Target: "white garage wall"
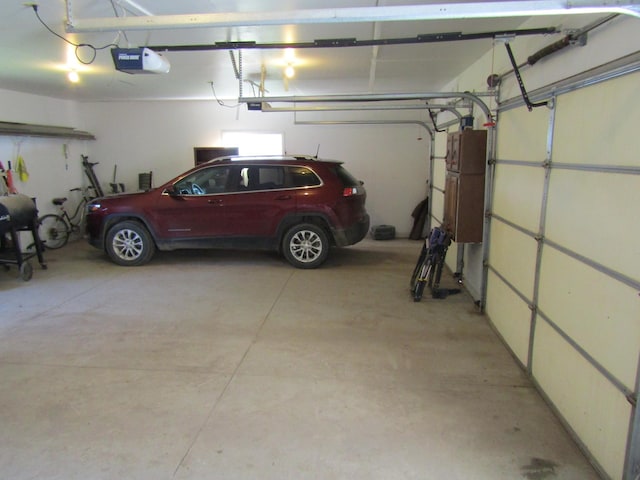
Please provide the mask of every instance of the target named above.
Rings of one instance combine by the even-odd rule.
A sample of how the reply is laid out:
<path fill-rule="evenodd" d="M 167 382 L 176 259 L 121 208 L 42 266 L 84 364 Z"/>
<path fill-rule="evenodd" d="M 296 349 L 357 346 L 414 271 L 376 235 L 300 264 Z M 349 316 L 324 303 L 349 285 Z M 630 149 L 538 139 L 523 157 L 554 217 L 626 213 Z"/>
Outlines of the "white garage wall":
<path fill-rule="evenodd" d="M 50 201 L 53 197 L 67 195 L 70 189 L 89 183 L 83 177 L 80 155 L 90 152 L 93 141 L 69 139 L 56 139 L 36 137 L 14 137 L 0 136 L 0 159 L 6 169 L 10 160 L 15 171 L 18 152 L 24 158 L 29 174 L 28 182 L 21 182 L 15 172 L 12 175 L 19 192 L 35 198 L 41 214 L 53 212 L 55 208 Z M 0 90 L 0 105 L 2 105 L 1 121 L 71 127 L 85 131 L 77 111 L 77 104 L 73 102 L 26 94 Z"/>
<path fill-rule="evenodd" d="M 90 103 L 80 105 L 86 130 L 93 132 L 99 138 L 92 147 L 92 159 L 101 163 L 95 169 L 103 183 L 111 182 L 114 167 L 117 163 L 117 180 L 126 184 L 127 191 L 136 191 L 138 172 L 153 171 L 154 187 L 162 184 L 193 165 L 193 148 L 222 146 L 221 136 L 223 131 L 247 131 L 283 133 L 286 153 L 315 155 L 319 148 L 319 157 L 342 160 L 353 175 L 364 181 L 368 193 L 367 206 L 373 224 L 395 224 L 399 236 L 408 236 L 413 222 L 411 211 L 426 196 L 429 155 L 429 137 L 421 127 L 410 125 L 349 125 L 319 126 L 295 125 L 293 113 L 266 113 L 247 110 L 245 105 L 237 109 L 224 108 L 212 101 L 172 102 Z M 372 114 L 367 114 L 366 120 L 373 118 Z"/>
<path fill-rule="evenodd" d="M 626 452 L 634 410 L 626 396 L 637 396 L 640 337 L 638 294 L 640 252 L 637 240 L 640 230 L 636 214 L 640 191 L 637 174 L 597 171 L 593 166 L 625 166 L 640 173 L 640 158 L 634 145 L 640 110 L 637 97 L 640 76 L 638 72 L 557 96 L 554 110 L 542 107 L 529 113 L 523 106 L 499 114 L 490 242 L 486 310 L 494 327 L 604 475 L 614 479 L 631 478 L 631 472 L 624 472 L 627 453 L 637 456 L 639 452 Z M 614 23 L 589 35 L 587 47 L 569 49 L 522 72 L 529 91 L 627 55 L 640 39 L 639 20 L 617 19 Z M 484 89 L 487 75 L 510 70 L 501 45 L 451 84 L 462 90 Z M 518 58 L 526 57 L 544 45 L 537 40 L 516 39 L 514 46 Z M 503 87 L 502 100 L 519 94 L 512 77 Z M 483 268 L 466 257 L 466 268 Z M 541 163 L 551 159 L 551 170 L 546 170 Z M 618 280 L 616 276 L 628 278 L 631 284 Z M 544 235 L 541 247 L 535 236 Z M 542 198 L 548 193 L 546 208 Z"/>

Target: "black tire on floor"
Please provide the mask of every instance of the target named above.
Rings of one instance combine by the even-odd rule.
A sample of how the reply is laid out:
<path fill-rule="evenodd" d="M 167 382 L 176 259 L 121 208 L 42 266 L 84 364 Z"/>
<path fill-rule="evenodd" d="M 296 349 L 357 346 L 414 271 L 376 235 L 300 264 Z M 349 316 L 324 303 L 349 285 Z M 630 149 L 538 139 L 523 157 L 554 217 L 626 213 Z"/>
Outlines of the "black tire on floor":
<path fill-rule="evenodd" d="M 329 251 L 329 241 L 326 232 L 320 227 L 316 225 L 308 223 L 302 223 L 294 226 L 288 230 L 283 239 L 282 246 L 282 251 L 288 262 L 296 268 L 307 269 L 317 268 L 327 259 Z"/>
<path fill-rule="evenodd" d="M 23 263 L 22 263 L 19 268 L 20 274 L 23 281 L 28 281 L 32 278 L 33 272 L 33 268 L 31 264 L 27 261 Z"/>
<path fill-rule="evenodd" d="M 114 225 L 107 233 L 105 245 L 105 250 L 113 262 L 119 265 L 126 266 L 137 266 L 142 265 L 150 261 L 154 254 L 156 248 L 153 240 L 147 229 L 139 223 L 134 221 L 124 221 Z"/>

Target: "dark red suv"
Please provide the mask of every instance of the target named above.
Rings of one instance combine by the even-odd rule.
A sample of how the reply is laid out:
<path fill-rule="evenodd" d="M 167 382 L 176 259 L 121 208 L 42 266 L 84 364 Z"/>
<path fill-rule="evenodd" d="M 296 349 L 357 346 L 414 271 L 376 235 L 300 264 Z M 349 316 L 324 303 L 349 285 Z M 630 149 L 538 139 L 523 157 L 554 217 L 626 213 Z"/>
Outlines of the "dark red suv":
<path fill-rule="evenodd" d="M 338 162 L 298 156 L 263 157 L 223 157 L 198 166 L 157 188 L 145 192 L 97 198 L 88 205 L 87 231 L 90 244 L 106 251 L 112 261 L 120 265 L 140 265 L 150 261 L 156 249 L 169 250 L 193 248 L 235 248 L 272 249 L 281 252 L 292 265 L 299 268 L 315 268 L 326 260 L 330 246 L 345 246 L 354 244 L 363 239 L 369 229 L 369 217 L 365 208 L 366 193 L 362 183 L 358 181 Z"/>

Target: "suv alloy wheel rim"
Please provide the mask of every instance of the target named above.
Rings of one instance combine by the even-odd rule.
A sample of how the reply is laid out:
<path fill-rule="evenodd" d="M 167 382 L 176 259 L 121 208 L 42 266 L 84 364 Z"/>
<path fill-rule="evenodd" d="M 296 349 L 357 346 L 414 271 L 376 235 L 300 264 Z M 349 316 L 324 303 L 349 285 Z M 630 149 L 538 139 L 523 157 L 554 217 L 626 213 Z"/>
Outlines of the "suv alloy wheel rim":
<path fill-rule="evenodd" d="M 299 261 L 303 263 L 309 263 L 314 261 L 321 255 L 323 247 L 322 240 L 315 232 L 308 230 L 303 230 L 296 233 L 292 238 L 290 244 L 290 250 L 293 256 Z"/>
<path fill-rule="evenodd" d="M 142 254 L 143 248 L 143 240 L 138 233 L 130 229 L 122 229 L 114 237 L 112 242 L 114 251 L 119 258 L 129 261 L 137 258 Z"/>

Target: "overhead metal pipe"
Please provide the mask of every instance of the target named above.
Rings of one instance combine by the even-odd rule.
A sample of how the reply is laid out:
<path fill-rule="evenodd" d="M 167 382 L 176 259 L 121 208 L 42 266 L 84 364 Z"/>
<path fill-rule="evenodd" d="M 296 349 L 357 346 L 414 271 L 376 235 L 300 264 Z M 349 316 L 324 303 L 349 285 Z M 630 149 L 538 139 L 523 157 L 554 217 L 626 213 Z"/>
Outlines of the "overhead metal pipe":
<path fill-rule="evenodd" d="M 418 100 L 422 101 L 448 99 L 466 99 L 479 106 L 485 116 L 488 123 L 493 123 L 493 117 L 489 108 L 484 101 L 474 94 L 466 92 L 428 92 L 426 93 L 407 93 L 373 94 L 335 95 L 317 96 L 296 96 L 264 97 L 242 97 L 237 100 L 241 103 L 253 104 L 276 103 L 341 103 L 348 102 L 352 103 L 367 102 L 394 101 L 405 101 Z"/>
<path fill-rule="evenodd" d="M 294 123 L 296 125 L 322 125 L 326 126 L 339 125 L 390 125 L 394 124 L 401 125 L 417 125 L 425 128 L 431 137 L 435 134 L 428 124 L 422 121 L 414 120 L 347 120 L 331 121 L 333 120 L 325 121 L 300 121 L 295 118 Z"/>
<path fill-rule="evenodd" d="M 442 125 L 433 125 L 437 129 L 445 128 L 451 124 L 459 124 L 464 115 L 458 111 L 458 108 L 465 108 L 470 109 L 473 107 L 456 107 L 451 105 L 443 104 L 411 105 L 371 105 L 349 106 L 313 106 L 273 107 L 267 103 L 262 103 L 262 111 L 268 113 L 326 112 L 337 111 L 335 112 L 350 111 L 388 111 L 411 110 L 437 110 L 453 114 L 456 118 Z M 397 121 L 389 119 L 393 123 Z"/>
<path fill-rule="evenodd" d="M 394 111 L 399 110 L 424 110 L 432 108 L 437 109 L 448 109 L 453 107 L 442 105 L 433 106 L 415 105 L 371 105 L 349 106 L 305 106 L 283 107 L 273 107 L 266 102 L 262 104 L 262 112 L 314 112 L 337 111 L 381 111 L 390 110 Z"/>

